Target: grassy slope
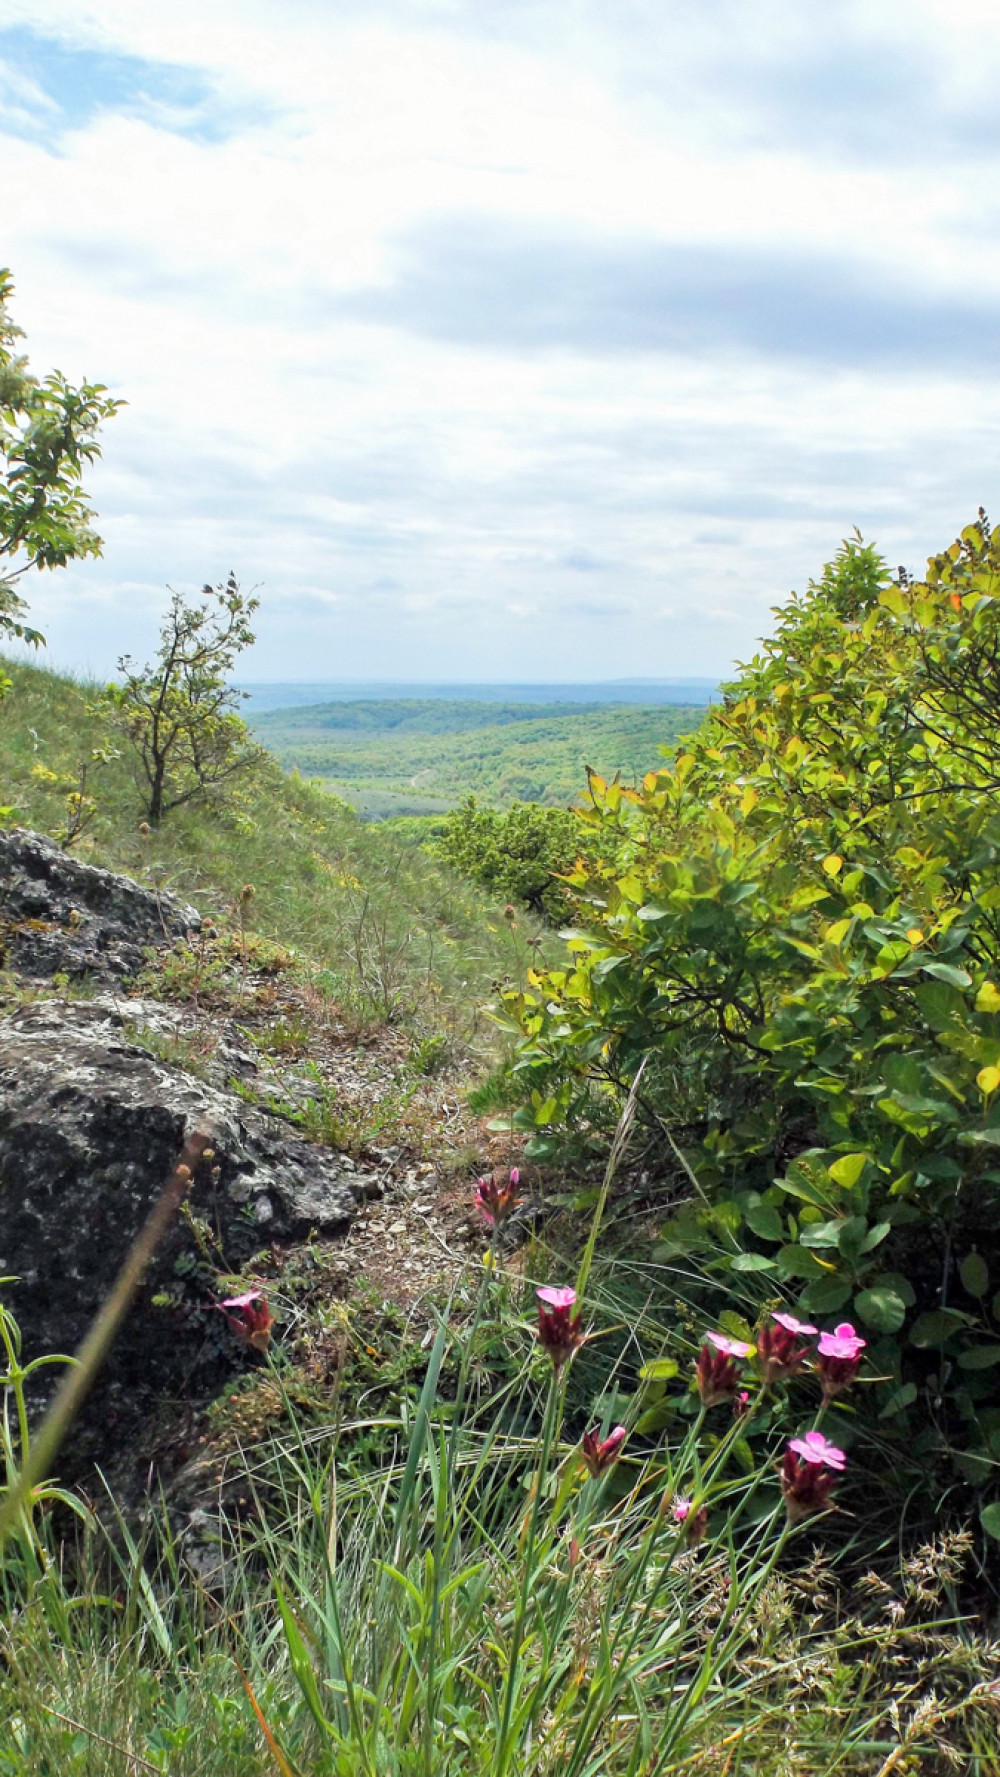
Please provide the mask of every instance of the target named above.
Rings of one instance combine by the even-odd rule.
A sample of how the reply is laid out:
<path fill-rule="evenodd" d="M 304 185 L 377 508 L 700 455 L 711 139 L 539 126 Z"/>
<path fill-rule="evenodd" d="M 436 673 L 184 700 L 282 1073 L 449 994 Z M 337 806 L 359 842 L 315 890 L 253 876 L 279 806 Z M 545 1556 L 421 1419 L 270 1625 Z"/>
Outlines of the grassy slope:
<path fill-rule="evenodd" d="M 408 812 L 454 805 L 470 792 L 495 805 L 524 799 L 565 806 L 580 796 L 588 763 L 609 778 L 618 772 L 630 783 L 659 762 L 659 750 L 699 725 L 705 711 L 681 706 L 544 705 L 405 700 L 374 700 L 267 712 L 251 720 L 254 732 L 286 768 L 321 777 L 354 804 L 374 812 Z"/>
<path fill-rule="evenodd" d="M 239 781 L 237 789 L 213 810 L 191 806 L 168 817 L 156 834 L 140 835 L 141 799 L 125 757 L 99 768 L 89 784 L 99 803 L 99 815 L 75 848 L 76 854 L 158 883 L 219 912 L 233 905 L 244 882 L 254 883 L 253 927 L 301 950 L 329 973 L 328 990 L 345 1003 L 384 999 L 394 1012 L 418 1012 L 466 1033 L 488 1029 L 478 1010 L 497 978 L 521 975 L 532 958 L 526 942 L 534 930 L 526 917 L 513 932 L 484 894 L 431 860 L 410 837 L 367 826 L 334 798 L 298 779 L 285 776 L 271 759 Z M 90 749 L 107 737 L 100 720 L 87 712 L 88 687 L 44 670 L 7 664 L 13 688 L 0 707 L 0 802 L 14 806 L 13 822 L 60 835 L 66 795 Z"/>

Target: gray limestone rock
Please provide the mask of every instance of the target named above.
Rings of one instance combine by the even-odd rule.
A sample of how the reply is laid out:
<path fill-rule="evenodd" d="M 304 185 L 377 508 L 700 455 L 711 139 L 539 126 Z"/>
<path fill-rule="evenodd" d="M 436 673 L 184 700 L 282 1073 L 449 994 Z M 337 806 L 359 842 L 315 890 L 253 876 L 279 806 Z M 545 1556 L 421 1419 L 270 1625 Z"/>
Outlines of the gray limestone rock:
<path fill-rule="evenodd" d="M 63 972 L 72 978 L 91 975 L 109 981 L 134 976 L 142 966 L 148 949 L 166 946 L 199 929 L 202 919 L 196 909 L 169 894 L 151 890 L 128 878 L 83 862 L 63 851 L 52 839 L 24 829 L 0 832 L 0 961 L 6 967 L 33 979 Z"/>
<path fill-rule="evenodd" d="M 0 1274 L 19 1278 L 3 1292 L 22 1329 L 26 1355 L 73 1350 L 105 1295 L 189 1133 L 201 1129 L 210 1136 L 215 1159 L 199 1168 L 188 1203 L 152 1266 L 139 1301 L 118 1341 L 110 1368 L 121 1386 L 169 1386 L 207 1358 L 218 1361 L 228 1338 L 223 1317 L 211 1311 L 213 1273 L 237 1271 L 250 1255 L 273 1242 L 346 1227 L 369 1180 L 361 1170 L 332 1151 L 300 1140 L 283 1120 L 249 1105 L 238 1095 L 166 1063 L 137 1043 L 129 1019 L 106 998 L 73 1003 L 47 999 L 23 1006 L 0 1024 Z"/>

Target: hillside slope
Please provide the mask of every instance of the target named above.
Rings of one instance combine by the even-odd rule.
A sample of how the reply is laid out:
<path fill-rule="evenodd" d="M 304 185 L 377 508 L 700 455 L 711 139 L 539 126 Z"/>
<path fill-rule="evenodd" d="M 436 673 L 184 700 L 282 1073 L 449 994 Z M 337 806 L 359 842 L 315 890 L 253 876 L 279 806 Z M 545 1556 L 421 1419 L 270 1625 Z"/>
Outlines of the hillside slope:
<path fill-rule="evenodd" d="M 489 898 L 428 857 L 412 839 L 365 825 L 338 799 L 283 771 L 266 755 L 215 806 L 178 809 L 156 832 L 141 832 L 142 805 L 126 756 L 95 763 L 91 755 L 113 738 L 92 703 L 95 688 L 39 668 L 7 663 L 12 689 L 0 704 L 0 801 L 11 811 L 6 821 L 60 836 L 65 829 L 67 799 L 82 782 L 97 806 L 92 820 L 73 848 L 77 854 L 179 893 L 219 917 L 236 922 L 243 885 L 253 884 L 251 927 L 302 952 L 317 972 L 318 989 L 362 1019 L 421 1018 L 489 1047 L 491 1030 L 480 1009 L 496 980 L 522 978 L 533 953 L 528 940 L 548 942 L 526 916 L 513 927 Z"/>

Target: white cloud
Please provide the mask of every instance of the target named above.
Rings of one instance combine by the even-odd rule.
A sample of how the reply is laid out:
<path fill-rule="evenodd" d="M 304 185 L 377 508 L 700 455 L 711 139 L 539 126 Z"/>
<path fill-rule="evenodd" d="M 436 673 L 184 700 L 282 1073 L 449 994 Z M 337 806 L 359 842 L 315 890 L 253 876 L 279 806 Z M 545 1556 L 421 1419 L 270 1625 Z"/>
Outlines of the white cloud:
<path fill-rule="evenodd" d="M 180 0 L 168 10 L 118 1 L 8 0 L 0 53 L 20 68 L 18 98 L 39 127 L 4 138 L 5 236 L 34 365 L 105 379 L 131 403 L 106 432 L 104 463 L 90 479 L 107 545 L 103 562 L 35 581 L 31 596 L 56 658 L 109 671 L 118 651 L 149 649 L 165 580 L 188 586 L 229 571 L 265 585 L 254 677 L 540 677 L 721 671 L 766 626 L 769 605 L 816 570 L 856 522 L 913 566 L 996 491 L 998 365 L 990 341 L 1000 289 L 992 93 L 1000 64 L 1000 17 L 974 4 L 833 4 L 828 10 L 737 0 L 712 7 L 633 0 L 609 11 L 592 0 L 277 5 L 275 0 Z M 82 70 L 56 127 L 43 38 Z"/>

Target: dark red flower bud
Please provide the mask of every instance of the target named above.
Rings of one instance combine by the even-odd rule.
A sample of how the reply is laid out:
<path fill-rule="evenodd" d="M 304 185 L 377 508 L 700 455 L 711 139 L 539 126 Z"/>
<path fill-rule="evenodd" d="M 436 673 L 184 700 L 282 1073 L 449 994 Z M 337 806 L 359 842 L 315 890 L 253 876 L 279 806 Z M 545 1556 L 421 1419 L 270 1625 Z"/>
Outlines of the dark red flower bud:
<path fill-rule="evenodd" d="M 622 1445 L 627 1435 L 625 1426 L 619 1425 L 602 1442 L 595 1431 L 587 1431 L 583 1436 L 581 1448 L 582 1455 L 592 1477 L 599 1479 L 618 1459 Z"/>
<path fill-rule="evenodd" d="M 551 1358 L 554 1368 L 558 1371 L 584 1342 L 585 1336 L 581 1327 L 582 1314 L 572 1312 L 577 1300 L 575 1289 L 569 1288 L 559 1289 L 546 1287 L 536 1291 L 539 1304 L 538 1334 L 539 1342 Z"/>

